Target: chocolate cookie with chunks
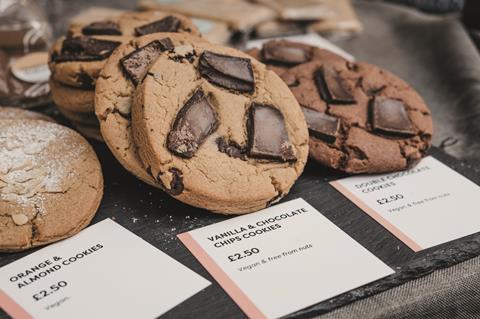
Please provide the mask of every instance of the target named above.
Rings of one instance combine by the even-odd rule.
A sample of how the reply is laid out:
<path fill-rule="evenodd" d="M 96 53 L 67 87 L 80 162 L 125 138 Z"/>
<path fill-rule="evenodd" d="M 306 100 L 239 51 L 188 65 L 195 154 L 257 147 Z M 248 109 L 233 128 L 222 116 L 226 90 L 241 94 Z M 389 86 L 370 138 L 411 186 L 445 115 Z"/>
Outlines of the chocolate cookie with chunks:
<path fill-rule="evenodd" d="M 284 73 L 282 77 L 296 97 L 303 110 L 310 131 L 310 155 L 319 162 L 329 167 L 350 173 L 381 173 L 402 170 L 414 165 L 424 156 L 431 145 L 433 130 L 433 124 L 430 112 L 424 101 L 412 87 L 391 73 L 378 67 L 365 63 L 338 62 L 317 60 L 296 67 Z"/>
<path fill-rule="evenodd" d="M 108 20 L 93 22 L 87 25 L 74 24 L 69 27 L 67 36 L 58 40 L 51 50 L 50 65 L 53 79 L 62 84 L 83 89 L 93 89 L 97 78 L 106 60 L 117 46 L 123 43 L 127 42 L 134 37 L 142 36 L 147 34 L 161 32 L 169 32 L 188 33 L 194 35 L 200 35 L 189 19 L 180 15 L 154 11 L 148 12 L 128 12 Z"/>
<path fill-rule="evenodd" d="M 317 59 L 321 60 L 338 61 L 345 61 L 345 59 L 330 51 L 306 44 L 287 40 L 272 40 L 263 44 L 262 48 L 253 48 L 247 51 L 248 54 L 267 65 L 267 67 L 275 72 L 280 76 L 290 69 L 301 64 L 307 63 Z"/>
<path fill-rule="evenodd" d="M 308 156 L 308 130 L 298 103 L 283 81 L 273 72 L 251 57 L 234 49 L 195 41 L 158 56 L 141 84 L 137 85 L 132 113 L 132 129 L 135 143 L 138 148 L 140 157 L 150 175 L 172 196 L 188 204 L 224 214 L 236 214 L 252 212 L 263 208 L 279 200 L 288 193 L 291 187 L 302 172 Z"/>
<path fill-rule="evenodd" d="M 133 142 L 131 131 L 131 106 L 133 102 L 133 96 L 136 88 L 146 75 L 150 67 L 159 56 L 174 51 L 180 56 L 183 52 L 190 53 L 193 47 L 189 44 L 194 41 L 201 42 L 205 40 L 185 34 L 173 33 L 156 33 L 134 39 L 127 43 L 122 45 L 111 55 L 97 80 L 95 99 L 95 111 L 99 121 L 102 134 L 106 143 L 117 160 L 129 171 L 143 181 L 153 186 L 159 187 L 158 182 L 147 173 L 137 154 L 136 148 Z"/>

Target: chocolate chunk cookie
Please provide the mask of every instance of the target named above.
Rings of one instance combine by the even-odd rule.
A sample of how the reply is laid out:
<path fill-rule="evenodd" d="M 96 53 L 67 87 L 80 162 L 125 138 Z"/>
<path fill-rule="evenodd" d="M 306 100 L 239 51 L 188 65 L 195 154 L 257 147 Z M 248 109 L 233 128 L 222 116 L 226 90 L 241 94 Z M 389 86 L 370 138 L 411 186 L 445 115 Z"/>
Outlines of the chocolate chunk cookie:
<path fill-rule="evenodd" d="M 308 130 L 301 110 L 294 97 L 285 84 L 276 74 L 254 59 L 234 49 L 194 41 L 188 45 L 178 46 L 157 58 L 143 81 L 137 85 L 132 113 L 132 132 L 141 158 L 149 173 L 167 193 L 188 204 L 225 214 L 246 213 L 262 209 L 285 196 L 303 170 L 308 155 Z"/>
<path fill-rule="evenodd" d="M 330 51 L 306 44 L 302 43 L 285 40 L 274 40 L 264 43 L 261 49 L 255 48 L 248 50 L 247 53 L 267 65 L 267 67 L 281 76 L 285 72 L 293 67 L 316 60 L 343 61 L 345 60 L 343 58 Z"/>
<path fill-rule="evenodd" d="M 329 167 L 351 173 L 379 173 L 403 170 L 415 164 L 424 156 L 431 145 L 433 126 L 430 111 L 418 93 L 409 85 L 391 73 L 367 63 L 358 63 L 317 60 L 295 67 L 281 75 L 296 97 L 303 110 L 310 131 L 310 155 L 319 162 Z"/>
<path fill-rule="evenodd" d="M 131 133 L 131 107 L 136 86 L 143 81 L 150 67 L 160 55 L 167 54 L 171 51 L 182 52 L 183 49 L 187 54 L 192 51 L 191 42 L 202 42 L 203 40 L 186 34 L 172 33 L 156 33 L 134 39 L 127 43 L 122 45 L 111 55 L 97 80 L 95 100 L 95 109 L 104 139 L 111 151 L 121 164 L 129 171 L 145 182 L 151 185 L 159 187 L 158 183 L 146 170 L 138 157 Z"/>
<path fill-rule="evenodd" d="M 66 127 L 40 120 L 0 120 L 0 251 L 16 251 L 50 243 L 73 235 L 88 225 L 98 209 L 103 193 L 103 179 L 100 164 L 92 148 L 81 136 Z"/>
<path fill-rule="evenodd" d="M 133 37 L 159 32 L 170 32 L 189 33 L 195 35 L 200 35 L 190 20 L 180 15 L 153 11 L 148 12 L 129 12 L 107 21 L 92 22 L 88 25 L 81 25 L 77 24 L 70 26 L 67 36 L 58 40 L 51 51 L 50 65 L 53 79 L 60 83 L 83 89 L 93 89 L 97 78 L 106 60 L 116 47 L 128 41 Z"/>
<path fill-rule="evenodd" d="M 95 90 L 86 90 L 73 87 L 61 84 L 51 78 L 50 79 L 49 84 L 51 88 L 52 95 L 52 99 L 57 106 L 65 110 L 73 112 L 82 113 L 93 113 L 94 109 L 94 100 Z"/>

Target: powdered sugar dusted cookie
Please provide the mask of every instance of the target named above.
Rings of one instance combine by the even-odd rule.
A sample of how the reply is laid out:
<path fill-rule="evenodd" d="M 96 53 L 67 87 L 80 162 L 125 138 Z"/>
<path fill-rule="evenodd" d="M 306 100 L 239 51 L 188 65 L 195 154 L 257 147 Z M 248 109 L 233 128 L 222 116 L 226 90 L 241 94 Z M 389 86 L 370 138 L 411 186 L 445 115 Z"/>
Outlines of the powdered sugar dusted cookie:
<path fill-rule="evenodd" d="M 45 244 L 73 235 L 89 224 L 99 206 L 103 192 L 103 179 L 100 164 L 92 148 L 79 134 L 65 127 L 44 121 L 34 120 L 0 120 L 0 251 L 15 251 Z"/>
<path fill-rule="evenodd" d="M 1 107 L 0 105 L 0 120 L 14 119 L 35 120 L 42 120 L 50 122 L 55 122 L 53 119 L 48 116 L 41 113 L 36 112 L 22 109 L 15 107 Z"/>

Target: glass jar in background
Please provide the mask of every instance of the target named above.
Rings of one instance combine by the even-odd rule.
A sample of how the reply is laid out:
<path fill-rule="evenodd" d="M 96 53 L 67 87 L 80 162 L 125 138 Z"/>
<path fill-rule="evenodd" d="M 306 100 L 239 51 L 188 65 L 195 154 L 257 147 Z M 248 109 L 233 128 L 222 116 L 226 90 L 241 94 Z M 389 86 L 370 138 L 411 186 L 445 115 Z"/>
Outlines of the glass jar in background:
<path fill-rule="evenodd" d="M 43 12 L 33 0 L 0 0 L 0 106 L 16 106 L 30 108 L 46 104 L 51 101 L 48 80 L 50 73 L 48 67 L 48 50 L 52 40 L 52 32 Z"/>

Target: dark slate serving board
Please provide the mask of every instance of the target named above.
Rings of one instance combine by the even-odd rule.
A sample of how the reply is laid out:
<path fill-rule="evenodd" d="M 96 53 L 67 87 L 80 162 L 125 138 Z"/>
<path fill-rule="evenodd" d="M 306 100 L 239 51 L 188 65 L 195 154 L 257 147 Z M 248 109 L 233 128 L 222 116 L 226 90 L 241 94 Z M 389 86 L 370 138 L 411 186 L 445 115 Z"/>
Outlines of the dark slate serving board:
<path fill-rule="evenodd" d="M 177 234 L 224 220 L 228 217 L 213 214 L 183 204 L 163 193 L 140 182 L 124 170 L 109 153 L 105 146 L 97 143 L 95 147 L 103 166 L 105 178 L 105 196 L 93 223 L 107 218 L 111 218 L 177 260 L 211 281 L 212 285 L 165 314 L 162 318 L 191 318 L 194 313 L 196 318 L 245 318 L 243 313 L 176 237 Z M 289 316 L 303 318 L 327 312 L 361 298 L 364 298 L 425 275 L 435 270 L 455 264 L 480 254 L 480 233 L 419 252 L 415 253 L 375 221 L 330 186 L 327 182 L 345 176 L 334 171 L 323 168 L 313 162 L 309 162 L 304 173 L 284 201 L 302 197 L 348 234 L 390 266 L 396 270 L 395 274 L 378 281 L 305 309 Z M 430 154 L 469 178 L 476 183 L 480 184 L 480 169 L 461 162 L 449 156 L 437 149 L 433 149 Z M 23 253 L 0 254 L 0 267 L 35 251 L 31 250 Z M 5 313 L 0 312 L 0 318 L 9 318 Z M 125 247 L 125 258 L 128 258 L 128 247 Z"/>

